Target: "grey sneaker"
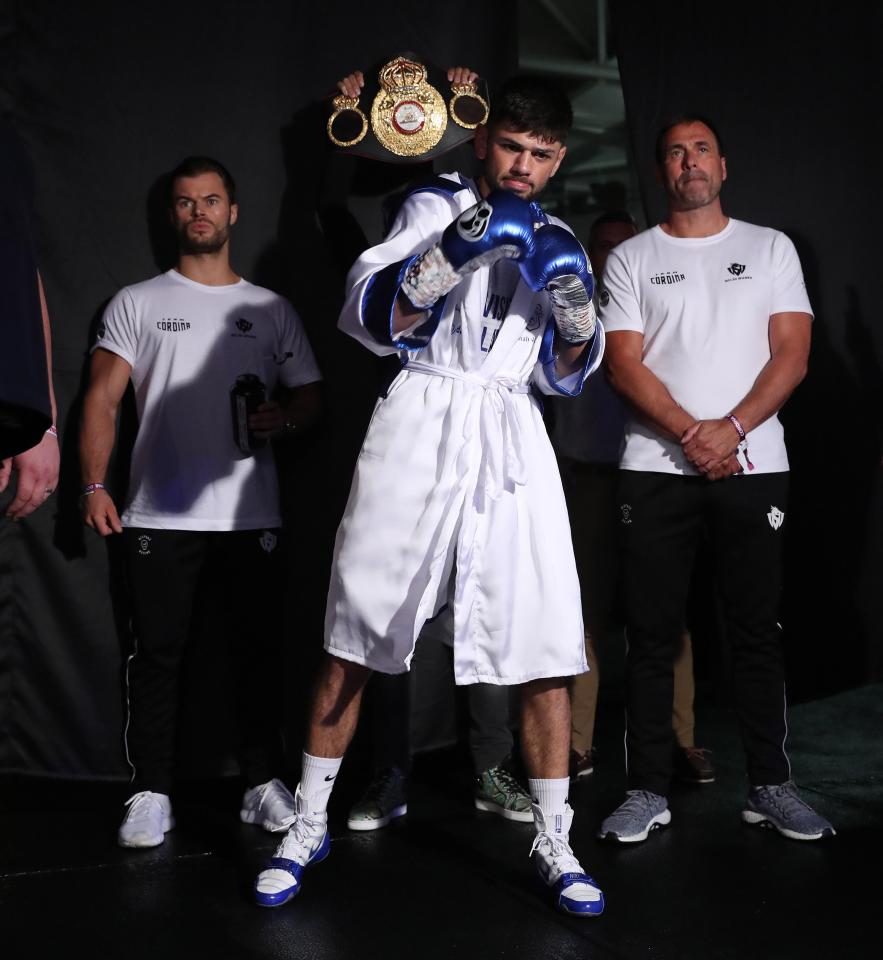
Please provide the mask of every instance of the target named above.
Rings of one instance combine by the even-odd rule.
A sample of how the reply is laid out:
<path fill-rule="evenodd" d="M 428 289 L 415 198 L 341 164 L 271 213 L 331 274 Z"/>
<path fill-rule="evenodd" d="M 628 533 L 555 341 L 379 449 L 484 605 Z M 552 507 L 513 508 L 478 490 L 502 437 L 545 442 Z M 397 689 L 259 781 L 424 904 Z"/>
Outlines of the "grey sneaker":
<path fill-rule="evenodd" d="M 835 836 L 835 830 L 827 820 L 813 810 L 798 794 L 793 780 L 782 784 L 756 787 L 750 789 L 746 807 L 741 814 L 744 822 L 774 828 L 784 836 L 797 840 L 814 840 Z"/>
<path fill-rule="evenodd" d="M 407 787 L 407 778 L 398 768 L 387 768 L 379 772 L 369 786 L 360 800 L 351 808 L 347 822 L 348 829 L 359 831 L 369 831 L 383 828 L 394 819 L 407 813 L 406 791 Z"/>
<path fill-rule="evenodd" d="M 626 792 L 626 800 L 608 817 L 603 821 L 598 835 L 599 839 L 610 839 L 625 843 L 639 842 L 647 839 L 650 831 L 669 824 L 671 817 L 666 798 L 651 792 L 642 790 L 631 790 Z"/>
<path fill-rule="evenodd" d="M 120 846 L 131 848 L 146 848 L 158 846 L 163 843 L 165 833 L 174 827 L 170 798 L 166 795 L 145 790 L 135 794 L 126 801 L 127 812 L 118 832 L 118 842 Z"/>
<path fill-rule="evenodd" d="M 474 802 L 477 809 L 498 814 L 506 819 L 523 822 L 530 822 L 534 819 L 530 797 L 505 766 L 497 766 L 484 771 L 477 777 Z"/>
<path fill-rule="evenodd" d="M 244 793 L 239 817 L 243 823 L 255 824 L 270 832 L 282 832 L 286 831 L 295 812 L 295 799 L 282 781 L 276 778 L 248 790 Z"/>

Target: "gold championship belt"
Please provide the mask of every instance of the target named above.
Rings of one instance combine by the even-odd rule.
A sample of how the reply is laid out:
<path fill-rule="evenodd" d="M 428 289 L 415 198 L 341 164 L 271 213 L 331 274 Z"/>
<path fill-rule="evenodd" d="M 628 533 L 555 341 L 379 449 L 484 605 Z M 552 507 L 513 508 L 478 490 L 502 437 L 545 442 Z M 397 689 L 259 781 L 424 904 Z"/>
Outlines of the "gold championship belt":
<path fill-rule="evenodd" d="M 374 134 L 383 146 L 398 156 L 416 157 L 426 153 L 439 143 L 447 127 L 447 110 L 445 102 L 437 90 L 427 82 L 427 70 L 422 64 L 403 58 L 398 58 L 384 65 L 379 75 L 381 90 L 374 99 L 371 110 L 371 123 Z"/>
<path fill-rule="evenodd" d="M 334 110 L 327 123 L 327 134 L 332 143 L 344 151 L 391 162 L 405 162 L 431 159 L 471 139 L 476 128 L 488 120 L 488 100 L 478 92 L 478 83 L 449 83 L 451 96 L 448 102 L 429 80 L 429 68 L 409 55 L 401 55 L 383 65 L 377 74 L 379 89 L 374 96 L 370 112 L 370 122 L 359 105 L 360 100 L 372 95 L 367 85 L 358 99 L 340 95 L 332 100 Z"/>

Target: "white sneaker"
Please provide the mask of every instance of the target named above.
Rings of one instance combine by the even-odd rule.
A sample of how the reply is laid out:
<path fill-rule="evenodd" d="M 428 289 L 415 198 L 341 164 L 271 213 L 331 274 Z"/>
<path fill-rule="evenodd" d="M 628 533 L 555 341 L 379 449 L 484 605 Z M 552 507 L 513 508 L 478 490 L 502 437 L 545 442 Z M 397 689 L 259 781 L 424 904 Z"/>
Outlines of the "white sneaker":
<path fill-rule="evenodd" d="M 281 906 L 300 892 L 300 878 L 305 868 L 323 860 L 330 851 L 330 839 L 327 832 L 327 814 L 323 812 L 311 812 L 298 784 L 295 795 L 295 812 L 288 824 L 288 832 L 271 859 L 267 868 L 260 872 L 255 882 L 254 893 L 256 904 L 267 907 Z"/>
<path fill-rule="evenodd" d="M 276 778 L 245 791 L 240 812 L 240 818 L 243 823 L 258 825 L 269 832 L 282 832 L 286 830 L 295 812 L 295 799 L 282 781 Z"/>
<path fill-rule="evenodd" d="M 565 814 L 556 816 L 547 825 L 542 811 L 537 805 L 533 805 L 534 818 L 538 833 L 534 840 L 530 854 L 541 880 L 556 898 L 556 906 L 562 911 L 575 916 L 593 917 L 601 914 L 605 907 L 604 895 L 593 879 L 584 872 L 569 845 L 569 831 L 573 817 L 573 810 L 565 804 Z"/>
<path fill-rule="evenodd" d="M 118 842 L 120 846 L 131 848 L 147 848 L 157 846 L 163 843 L 165 833 L 174 828 L 174 819 L 172 815 L 170 798 L 166 795 L 145 790 L 135 794 L 125 802 L 128 810 L 118 832 Z"/>

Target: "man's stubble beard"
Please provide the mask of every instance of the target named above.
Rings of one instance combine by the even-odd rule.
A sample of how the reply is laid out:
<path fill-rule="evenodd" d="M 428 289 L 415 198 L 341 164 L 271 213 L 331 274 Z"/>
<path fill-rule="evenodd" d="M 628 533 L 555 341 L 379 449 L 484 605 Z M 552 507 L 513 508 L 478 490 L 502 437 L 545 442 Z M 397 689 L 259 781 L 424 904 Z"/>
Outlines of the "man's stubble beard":
<path fill-rule="evenodd" d="M 669 192 L 670 197 L 677 209 L 681 211 L 688 211 L 700 209 L 713 203 L 719 196 L 721 191 L 722 183 L 718 185 L 716 190 L 709 188 L 705 194 L 697 197 L 690 197 L 678 192 L 674 187 Z M 709 186 L 710 184 L 709 179 L 705 178 L 694 178 Z"/>
<path fill-rule="evenodd" d="M 184 255 L 214 254 L 220 251 L 228 241 L 229 235 L 229 225 L 215 233 L 204 237 L 193 237 L 188 234 L 186 226 L 178 232 L 178 242 L 179 252 Z"/>

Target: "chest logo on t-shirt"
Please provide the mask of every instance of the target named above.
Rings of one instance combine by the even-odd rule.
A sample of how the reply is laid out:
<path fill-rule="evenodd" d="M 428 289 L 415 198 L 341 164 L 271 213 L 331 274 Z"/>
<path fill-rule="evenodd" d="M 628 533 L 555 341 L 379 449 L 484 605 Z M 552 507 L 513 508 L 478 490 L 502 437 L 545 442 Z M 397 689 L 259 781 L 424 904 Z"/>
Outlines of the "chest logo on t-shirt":
<path fill-rule="evenodd" d="M 654 285 L 668 285 L 678 283 L 685 280 L 685 275 L 677 271 L 664 271 L 656 274 L 650 277 L 650 283 Z"/>
<path fill-rule="evenodd" d="M 230 335 L 233 337 L 252 339 L 257 339 L 256 335 L 251 332 L 253 326 L 253 322 L 241 317 L 235 321 L 234 325 L 237 331 Z"/>
<path fill-rule="evenodd" d="M 731 277 L 723 279 L 726 283 L 731 282 L 734 280 L 749 280 L 753 278 L 749 275 L 745 275 L 746 265 L 734 262 L 726 268 Z"/>
<path fill-rule="evenodd" d="M 164 318 L 156 322 L 157 329 L 164 332 L 169 332 L 176 333 L 185 331 L 191 329 L 191 323 L 181 318 Z"/>

